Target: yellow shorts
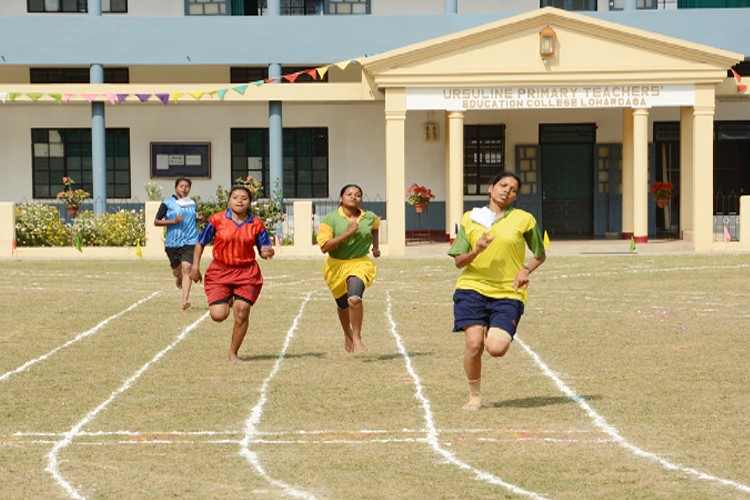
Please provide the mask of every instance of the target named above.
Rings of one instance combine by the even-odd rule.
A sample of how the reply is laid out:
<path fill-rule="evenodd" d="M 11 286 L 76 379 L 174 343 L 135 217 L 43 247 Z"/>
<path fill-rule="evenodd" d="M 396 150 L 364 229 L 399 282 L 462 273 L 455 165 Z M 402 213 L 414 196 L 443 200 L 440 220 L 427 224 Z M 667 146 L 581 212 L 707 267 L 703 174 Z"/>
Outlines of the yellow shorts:
<path fill-rule="evenodd" d="M 346 279 L 350 276 L 355 276 L 362 280 L 366 288 L 372 284 L 376 275 L 376 268 L 374 264 L 367 255 L 363 257 L 343 260 L 327 257 L 323 269 L 323 276 L 334 297 L 339 298 L 347 293 L 347 286 Z"/>

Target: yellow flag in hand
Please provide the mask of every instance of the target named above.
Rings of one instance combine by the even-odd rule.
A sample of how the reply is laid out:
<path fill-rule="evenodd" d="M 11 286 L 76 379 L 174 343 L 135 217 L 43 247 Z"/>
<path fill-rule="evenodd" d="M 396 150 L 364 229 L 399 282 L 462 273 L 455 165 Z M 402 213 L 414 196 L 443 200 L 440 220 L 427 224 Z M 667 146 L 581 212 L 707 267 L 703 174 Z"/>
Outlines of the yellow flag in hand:
<path fill-rule="evenodd" d="M 550 239 L 549 239 L 547 231 L 545 229 L 544 233 L 543 244 L 545 249 L 549 247 L 550 243 Z"/>

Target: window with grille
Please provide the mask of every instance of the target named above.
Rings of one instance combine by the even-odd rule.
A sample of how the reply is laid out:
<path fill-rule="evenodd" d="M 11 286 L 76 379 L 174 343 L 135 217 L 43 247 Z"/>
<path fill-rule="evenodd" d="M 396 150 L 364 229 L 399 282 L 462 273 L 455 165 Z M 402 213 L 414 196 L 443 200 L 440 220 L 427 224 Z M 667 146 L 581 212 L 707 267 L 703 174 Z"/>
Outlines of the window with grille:
<path fill-rule="evenodd" d="M 30 68 L 30 83 L 34 84 L 51 83 L 90 83 L 90 70 L 87 68 Z M 129 83 L 129 73 L 128 68 L 104 68 L 104 83 Z"/>
<path fill-rule="evenodd" d="M 32 13 L 84 13 L 88 12 L 88 0 L 27 0 L 27 12 Z M 128 13 L 128 8 L 127 0 L 102 0 L 102 12 L 109 13 Z"/>
<path fill-rule="evenodd" d="M 486 194 L 490 183 L 493 177 L 504 170 L 505 125 L 464 125 L 464 195 L 471 195 Z"/>
<path fill-rule="evenodd" d="M 636 7 L 638 10 L 642 10 L 657 9 L 657 0 L 636 0 Z M 624 9 L 625 0 L 610 0 L 609 5 L 609 9 L 613 11 L 619 11 Z"/>
<path fill-rule="evenodd" d="M 597 11 L 597 0 L 540 0 L 540 7 L 554 7 L 570 11 Z"/>
<path fill-rule="evenodd" d="M 283 128 L 283 198 L 327 198 L 329 174 L 328 169 L 328 129 L 322 128 Z M 269 196 L 273 186 L 270 176 L 269 143 L 268 128 L 236 128 L 231 131 L 231 182 L 240 177 L 252 176 L 263 183 L 265 197 Z"/>
<path fill-rule="evenodd" d="M 33 198 L 55 198 L 57 193 L 64 189 L 62 176 L 74 178 L 76 188 L 81 188 L 93 194 L 92 149 L 90 129 L 45 129 L 31 129 L 32 141 Z M 108 198 L 131 198 L 129 129 L 107 129 L 105 134 L 106 150 L 106 189 Z"/>

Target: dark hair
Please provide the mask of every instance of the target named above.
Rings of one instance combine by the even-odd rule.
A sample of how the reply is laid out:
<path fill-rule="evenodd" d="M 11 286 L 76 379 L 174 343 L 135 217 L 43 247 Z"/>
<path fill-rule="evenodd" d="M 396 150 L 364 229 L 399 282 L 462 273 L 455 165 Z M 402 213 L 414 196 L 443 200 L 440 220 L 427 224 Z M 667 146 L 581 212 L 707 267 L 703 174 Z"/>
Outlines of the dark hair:
<path fill-rule="evenodd" d="M 510 177 L 516 180 L 518 184 L 519 193 L 521 188 L 522 182 L 520 178 L 516 173 L 509 171 L 503 171 L 496 176 L 490 183 L 490 186 L 494 186 L 498 182 L 504 178 Z"/>
<path fill-rule="evenodd" d="M 340 192 L 340 197 L 342 197 L 345 192 L 348 188 L 353 187 L 357 188 L 360 192 L 360 194 L 363 194 L 363 190 L 362 189 L 359 185 L 353 184 L 345 184 L 347 185 L 343 186 Z"/>
<path fill-rule="evenodd" d="M 175 181 L 175 189 L 179 184 L 179 183 L 184 181 L 187 182 L 190 187 L 192 186 L 192 182 L 189 178 L 182 176 L 178 176 Z"/>
<path fill-rule="evenodd" d="M 243 190 L 247 193 L 249 198 L 251 202 L 253 201 L 253 197 L 252 193 L 248 187 L 244 185 L 238 184 L 232 186 L 229 192 L 229 196 L 231 197 L 231 195 L 234 191 L 239 190 Z"/>

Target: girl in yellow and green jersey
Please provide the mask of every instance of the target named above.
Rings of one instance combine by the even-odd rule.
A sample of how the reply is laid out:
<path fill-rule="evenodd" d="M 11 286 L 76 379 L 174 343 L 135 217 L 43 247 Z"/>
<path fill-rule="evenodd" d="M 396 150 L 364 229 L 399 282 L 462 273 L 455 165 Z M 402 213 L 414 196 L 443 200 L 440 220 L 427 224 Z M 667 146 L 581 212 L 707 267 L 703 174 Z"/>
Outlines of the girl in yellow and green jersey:
<path fill-rule="evenodd" d="M 317 238 L 321 251 L 328 254 L 323 270 L 324 278 L 336 301 L 338 316 L 345 335 L 345 350 L 349 353 L 359 353 L 367 350 L 361 339 L 363 316 L 363 304 L 362 299 L 364 290 L 373 283 L 376 273 L 375 265 L 368 256 L 371 245 L 373 257 L 380 257 L 379 238 L 380 219 L 375 213 L 360 209 L 363 194 L 360 186 L 349 184 L 341 189 L 338 209 L 327 214 L 321 223 Z"/>
<path fill-rule="evenodd" d="M 534 217 L 528 212 L 512 207 L 521 187 L 521 179 L 513 172 L 502 172 L 493 179 L 489 187 L 489 203 L 487 207 L 477 208 L 465 213 L 455 240 L 448 253 L 454 258 L 456 267 L 463 270 L 457 282 L 454 293 L 454 332 L 465 332 L 464 368 L 468 381 L 470 397 L 463 410 L 479 410 L 482 405 L 481 382 L 482 354 L 485 349 L 492 357 L 502 357 L 508 350 L 524 310 L 530 274 L 540 266 L 546 258 L 542 235 Z M 525 264 L 527 246 L 534 256 Z"/>

